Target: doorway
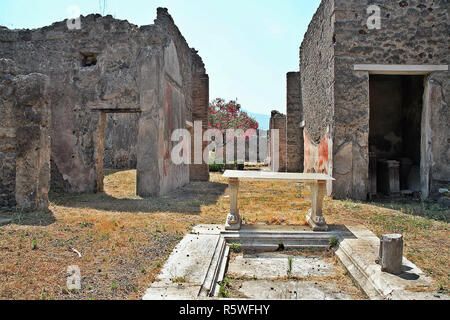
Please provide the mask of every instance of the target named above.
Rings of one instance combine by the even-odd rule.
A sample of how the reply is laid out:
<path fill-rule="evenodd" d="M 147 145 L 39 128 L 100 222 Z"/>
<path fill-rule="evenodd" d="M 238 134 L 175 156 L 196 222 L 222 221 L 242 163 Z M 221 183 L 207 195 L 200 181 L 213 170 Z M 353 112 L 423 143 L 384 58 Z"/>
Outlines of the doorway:
<path fill-rule="evenodd" d="M 370 155 L 369 169 L 370 185 L 370 194 L 400 195 L 419 194 L 421 190 L 421 156 L 422 122 L 424 87 L 424 75 L 370 75 L 369 85 L 370 95 L 369 149 Z"/>
<path fill-rule="evenodd" d="M 96 112 L 100 112 L 99 120 L 94 137 L 94 142 L 96 146 L 94 155 L 96 168 L 97 192 L 105 192 L 105 184 L 109 183 L 109 188 L 119 196 L 125 194 L 132 197 L 136 197 L 136 191 L 137 145 L 139 126 L 139 122 L 141 111 L 138 109 L 91 109 Z M 117 177 L 110 177 L 115 174 Z M 124 187 L 124 190 L 118 190 Z M 119 180 L 123 182 L 118 183 Z"/>

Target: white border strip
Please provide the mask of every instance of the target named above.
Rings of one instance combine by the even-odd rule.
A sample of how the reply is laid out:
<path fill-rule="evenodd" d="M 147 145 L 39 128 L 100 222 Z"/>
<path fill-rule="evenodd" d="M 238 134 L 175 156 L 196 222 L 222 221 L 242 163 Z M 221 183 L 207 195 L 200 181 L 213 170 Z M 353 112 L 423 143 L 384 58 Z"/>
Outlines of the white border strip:
<path fill-rule="evenodd" d="M 354 66 L 354 71 L 366 71 L 372 74 L 389 74 L 408 75 L 415 74 L 419 75 L 433 73 L 431 72 L 447 71 L 449 70 L 448 65 L 392 65 L 370 64 L 358 64 Z"/>

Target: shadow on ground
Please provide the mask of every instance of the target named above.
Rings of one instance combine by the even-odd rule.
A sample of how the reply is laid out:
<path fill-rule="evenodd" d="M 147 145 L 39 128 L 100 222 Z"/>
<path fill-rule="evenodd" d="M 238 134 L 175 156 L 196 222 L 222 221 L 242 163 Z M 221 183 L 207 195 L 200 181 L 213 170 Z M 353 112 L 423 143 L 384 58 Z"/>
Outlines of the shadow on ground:
<path fill-rule="evenodd" d="M 0 220 L 4 218 L 7 219 L 11 219 L 11 223 L 13 224 L 27 226 L 48 226 L 57 221 L 53 214 L 50 210 L 34 212 L 25 211 L 21 210 L 12 210 L 10 211 L 0 211 Z"/>
<path fill-rule="evenodd" d="M 117 198 L 105 193 L 75 195 L 71 194 L 66 194 L 52 193 L 49 195 L 52 202 L 57 205 L 75 208 L 86 208 L 106 211 L 135 213 L 140 212 L 151 213 L 162 212 L 169 212 L 193 215 L 197 215 L 201 213 L 201 207 L 216 204 L 218 200 L 224 193 L 228 185 L 214 182 L 195 182 L 178 189 L 162 197 L 146 198 L 141 198 L 137 196 L 130 198 Z"/>
<path fill-rule="evenodd" d="M 418 216 L 434 220 L 448 223 L 450 220 L 450 209 L 443 206 L 435 202 L 427 202 L 414 200 L 404 199 L 379 199 L 377 200 L 365 202 L 366 204 L 373 205 L 378 207 L 396 210 L 409 215 Z"/>

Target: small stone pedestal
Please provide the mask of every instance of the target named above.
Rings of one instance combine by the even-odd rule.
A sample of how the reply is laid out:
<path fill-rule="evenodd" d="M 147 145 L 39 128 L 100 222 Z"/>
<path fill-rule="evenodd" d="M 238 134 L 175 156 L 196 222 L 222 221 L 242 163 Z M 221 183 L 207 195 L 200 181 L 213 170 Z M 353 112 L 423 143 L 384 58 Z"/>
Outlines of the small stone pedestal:
<path fill-rule="evenodd" d="M 240 230 L 241 228 L 241 218 L 239 214 L 238 203 L 238 198 L 239 180 L 235 178 L 230 178 L 229 180 L 230 194 L 230 213 L 228 214 L 227 219 L 225 225 L 225 230 Z"/>
<path fill-rule="evenodd" d="M 385 194 L 390 196 L 395 197 L 400 195 L 400 162 L 393 160 L 382 160 L 378 162 L 378 172 L 379 170 L 378 177 L 379 181 L 378 182 L 378 188 Z"/>
<path fill-rule="evenodd" d="M 387 234 L 381 236 L 380 250 L 379 257 L 377 262 L 381 265 L 381 271 L 397 275 L 402 273 L 403 247 L 403 236 L 400 234 Z"/>

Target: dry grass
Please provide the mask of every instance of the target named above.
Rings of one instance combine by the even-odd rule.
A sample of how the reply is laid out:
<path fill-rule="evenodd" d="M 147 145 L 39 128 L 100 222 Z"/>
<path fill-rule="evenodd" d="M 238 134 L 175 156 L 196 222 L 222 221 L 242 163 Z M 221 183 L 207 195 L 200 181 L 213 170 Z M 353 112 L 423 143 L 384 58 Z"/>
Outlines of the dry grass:
<path fill-rule="evenodd" d="M 12 224 L 0 228 L 0 298 L 5 299 L 139 299 L 158 273 L 163 263 L 179 240 L 196 224 L 207 223 L 224 223 L 229 206 L 229 200 L 226 196 L 227 181 L 218 174 L 212 174 L 210 183 L 194 183 L 164 197 L 152 199 L 143 199 L 135 195 L 135 171 L 112 171 L 105 177 L 105 193 L 82 195 L 51 195 L 50 211 L 45 213 L 12 212 L 0 214 L 14 219 Z M 366 204 L 327 199 L 325 203 L 325 215 L 329 223 L 340 224 L 362 224 L 378 234 L 389 232 L 403 232 L 406 241 L 405 255 L 436 280 L 436 286 L 446 290 L 449 282 L 449 238 L 448 223 L 415 216 L 375 204 Z M 241 213 L 246 223 L 257 223 L 303 225 L 309 204 L 308 191 L 298 184 L 242 181 L 240 187 L 239 202 Z M 66 287 L 66 270 L 69 265 L 79 265 L 82 276 L 82 289 L 77 292 L 67 292 Z M 81 259 L 71 248 L 81 251 Z M 33 250 L 33 241 L 38 247 Z"/>

